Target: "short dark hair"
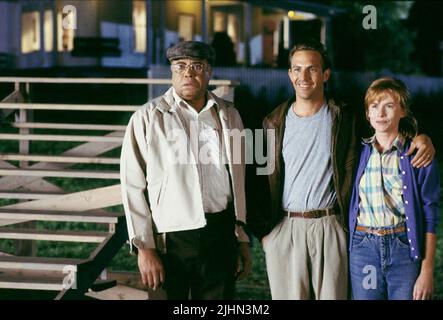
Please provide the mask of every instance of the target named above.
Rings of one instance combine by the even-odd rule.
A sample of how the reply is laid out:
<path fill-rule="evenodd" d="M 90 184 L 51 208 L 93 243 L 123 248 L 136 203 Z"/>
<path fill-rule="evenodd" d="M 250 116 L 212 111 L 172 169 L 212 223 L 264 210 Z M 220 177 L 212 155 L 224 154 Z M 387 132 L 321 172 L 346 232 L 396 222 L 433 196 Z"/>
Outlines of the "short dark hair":
<path fill-rule="evenodd" d="M 313 40 L 314 39 L 310 39 L 298 42 L 294 45 L 294 47 L 290 50 L 289 57 L 289 67 L 291 67 L 291 61 L 293 56 L 295 52 L 301 51 L 305 51 L 309 50 L 318 52 L 321 56 L 322 60 L 322 67 L 323 71 L 331 68 L 331 61 L 329 57 L 326 49 L 324 45 L 319 41 Z"/>

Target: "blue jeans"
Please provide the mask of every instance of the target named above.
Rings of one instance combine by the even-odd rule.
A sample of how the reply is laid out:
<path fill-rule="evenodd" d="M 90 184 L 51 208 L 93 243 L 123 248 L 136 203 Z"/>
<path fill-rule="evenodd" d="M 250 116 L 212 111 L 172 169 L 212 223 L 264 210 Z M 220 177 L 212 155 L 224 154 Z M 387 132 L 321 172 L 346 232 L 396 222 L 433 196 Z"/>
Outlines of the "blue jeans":
<path fill-rule="evenodd" d="M 410 257 L 408 240 L 406 232 L 383 236 L 379 236 L 359 231 L 355 231 L 353 238 L 353 245 L 350 254 L 350 270 L 352 293 L 353 299 L 358 300 L 412 300 L 413 294 L 413 289 L 420 270 L 420 263 L 416 262 Z"/>

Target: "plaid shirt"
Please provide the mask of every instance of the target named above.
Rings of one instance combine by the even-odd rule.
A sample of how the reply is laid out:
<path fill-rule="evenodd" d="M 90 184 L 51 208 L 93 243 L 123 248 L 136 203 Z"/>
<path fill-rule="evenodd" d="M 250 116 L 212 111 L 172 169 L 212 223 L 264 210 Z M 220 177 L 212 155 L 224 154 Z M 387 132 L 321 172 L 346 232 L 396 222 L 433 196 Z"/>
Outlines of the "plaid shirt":
<path fill-rule="evenodd" d="M 357 219 L 359 225 L 371 227 L 381 227 L 394 226 L 405 222 L 405 210 L 403 202 L 403 188 L 401 175 L 401 171 L 399 165 L 399 158 L 397 150 L 403 150 L 404 140 L 400 135 L 394 140 L 390 149 L 380 154 L 375 146 L 376 140 L 375 136 L 365 140 L 365 143 L 372 144 L 372 151 L 367 165 L 359 183 L 359 192 L 360 202 L 359 207 L 360 213 Z"/>

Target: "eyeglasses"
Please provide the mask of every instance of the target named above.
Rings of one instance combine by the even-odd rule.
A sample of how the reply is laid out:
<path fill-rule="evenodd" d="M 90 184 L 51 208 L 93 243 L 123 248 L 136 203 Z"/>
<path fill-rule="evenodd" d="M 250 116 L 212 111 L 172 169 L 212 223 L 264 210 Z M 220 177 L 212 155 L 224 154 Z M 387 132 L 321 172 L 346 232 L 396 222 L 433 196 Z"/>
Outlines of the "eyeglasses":
<path fill-rule="evenodd" d="M 197 74 L 201 74 L 205 69 L 206 71 L 206 67 L 205 65 L 200 63 L 190 64 L 176 63 L 178 64 L 172 64 L 171 67 L 172 71 L 178 74 L 182 74 L 189 69 L 190 69 Z"/>

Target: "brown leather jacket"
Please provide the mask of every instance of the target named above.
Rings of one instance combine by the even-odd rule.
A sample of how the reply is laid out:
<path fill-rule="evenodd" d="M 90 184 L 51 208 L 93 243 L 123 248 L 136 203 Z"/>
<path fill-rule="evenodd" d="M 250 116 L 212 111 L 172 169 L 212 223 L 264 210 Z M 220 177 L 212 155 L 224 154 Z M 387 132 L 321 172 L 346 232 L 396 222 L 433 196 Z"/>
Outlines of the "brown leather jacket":
<path fill-rule="evenodd" d="M 283 136 L 285 129 L 285 119 L 288 109 L 294 100 L 294 97 L 280 105 L 263 120 L 263 128 L 266 130 L 275 130 L 275 149 L 273 153 L 268 155 L 268 161 L 275 161 L 275 168 L 268 176 L 257 177 L 253 184 L 256 190 L 250 193 L 253 198 L 247 201 L 257 204 L 255 205 L 251 204 L 247 216 L 247 223 L 251 231 L 260 239 L 271 231 L 281 220 L 283 216 L 281 205 L 283 190 L 284 168 L 282 154 L 282 148 Z M 351 190 L 353 173 L 357 160 L 357 156 L 356 143 L 357 139 L 356 132 L 356 119 L 355 112 L 348 106 L 344 104 L 337 104 L 332 99 L 327 101 L 332 115 L 332 150 L 333 180 L 337 196 L 338 205 L 340 209 L 339 221 L 346 231 L 347 229 L 347 216 Z"/>

